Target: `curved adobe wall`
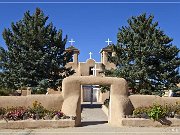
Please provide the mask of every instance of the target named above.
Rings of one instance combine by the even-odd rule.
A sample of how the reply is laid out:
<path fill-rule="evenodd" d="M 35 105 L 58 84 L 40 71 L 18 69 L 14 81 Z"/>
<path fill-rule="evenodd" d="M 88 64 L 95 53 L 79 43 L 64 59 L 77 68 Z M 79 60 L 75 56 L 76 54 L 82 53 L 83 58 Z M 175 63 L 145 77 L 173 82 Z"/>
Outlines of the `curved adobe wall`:
<path fill-rule="evenodd" d="M 122 126 L 122 119 L 124 116 L 132 113 L 132 106 L 128 97 L 127 83 L 126 82 L 123 78 L 109 77 L 102 77 L 88 76 L 84 76 L 76 77 L 72 76 L 64 79 L 62 85 L 62 93 L 64 100 L 62 108 L 62 110 L 66 115 L 71 116 L 76 116 L 76 125 L 80 125 L 81 123 L 81 105 L 80 103 L 81 91 L 80 89 L 81 85 L 110 85 L 111 87 L 110 97 L 109 114 L 108 122 L 112 125 L 118 126 Z"/>

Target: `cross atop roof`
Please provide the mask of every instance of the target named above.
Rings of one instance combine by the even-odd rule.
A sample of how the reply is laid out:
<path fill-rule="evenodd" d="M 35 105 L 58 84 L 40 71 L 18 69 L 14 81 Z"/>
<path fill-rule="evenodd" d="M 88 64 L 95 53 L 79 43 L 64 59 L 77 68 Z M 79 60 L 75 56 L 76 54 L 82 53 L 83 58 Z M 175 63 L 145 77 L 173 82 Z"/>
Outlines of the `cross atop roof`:
<path fill-rule="evenodd" d="M 91 52 L 89 53 L 90 57 L 89 59 L 92 59 L 92 54 L 94 53 Z"/>
<path fill-rule="evenodd" d="M 71 44 L 72 46 L 75 41 L 72 39 L 69 41 Z"/>
<path fill-rule="evenodd" d="M 107 41 L 104 41 L 108 43 L 109 46 L 110 44 L 112 41 L 109 40 L 109 37 Z"/>

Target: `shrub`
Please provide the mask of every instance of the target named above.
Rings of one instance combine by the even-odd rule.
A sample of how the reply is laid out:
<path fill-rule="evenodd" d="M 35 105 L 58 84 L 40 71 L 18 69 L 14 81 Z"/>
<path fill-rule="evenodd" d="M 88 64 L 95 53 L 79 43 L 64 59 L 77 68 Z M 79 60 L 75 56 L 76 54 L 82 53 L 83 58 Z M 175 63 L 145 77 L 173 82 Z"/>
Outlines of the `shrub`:
<path fill-rule="evenodd" d="M 180 102 L 176 102 L 175 105 L 173 105 L 169 106 L 169 112 L 174 112 L 172 113 L 176 114 L 180 115 Z"/>
<path fill-rule="evenodd" d="M 154 105 L 150 107 L 150 110 L 149 108 L 147 113 L 150 118 L 154 120 L 158 120 L 165 117 L 167 114 L 167 108 L 161 105 L 157 104 L 152 104 Z"/>
<path fill-rule="evenodd" d="M 5 119 L 10 120 L 22 120 L 24 115 L 27 111 L 28 110 L 24 107 L 10 107 L 12 108 L 7 108 L 6 113 L 4 117 Z"/>
<path fill-rule="evenodd" d="M 109 103 L 110 99 L 106 99 L 104 102 L 104 105 L 108 108 L 109 107 Z"/>
<path fill-rule="evenodd" d="M 137 108 L 133 111 L 133 115 L 138 118 L 147 118 L 148 115 L 147 114 L 149 108 L 147 107 L 139 107 Z"/>
<path fill-rule="evenodd" d="M 134 110 L 133 113 L 134 116 L 140 118 L 148 118 L 148 117 L 154 120 L 158 120 L 162 118 L 165 118 L 166 116 L 170 117 L 174 117 L 174 113 L 178 114 L 179 110 L 180 110 L 180 106 L 176 103 L 176 105 L 171 105 L 171 106 L 166 104 L 166 105 L 153 104 L 152 106 L 146 107 L 139 107 Z"/>
<path fill-rule="evenodd" d="M 180 102 L 176 102 L 174 105 L 170 105 L 166 104 L 164 107 L 164 108 L 166 111 L 166 116 L 169 117 L 173 118 L 175 114 L 180 115 Z"/>
<path fill-rule="evenodd" d="M 59 119 L 62 118 L 66 118 L 66 116 L 63 112 L 59 111 L 55 111 L 54 114 L 54 116 L 57 115 Z"/>
<path fill-rule="evenodd" d="M 4 115 L 6 113 L 6 109 L 2 107 L 0 107 L 0 115 Z"/>
<path fill-rule="evenodd" d="M 38 120 L 39 119 L 51 119 L 56 115 L 57 118 L 59 119 L 63 118 L 64 119 L 68 119 L 71 117 L 66 116 L 63 112 L 54 110 L 48 110 L 44 107 L 42 106 L 40 102 L 36 101 L 34 101 L 32 107 L 24 108 L 26 107 L 13 107 L 5 109 L 6 108 L 0 108 L 0 115 L 7 120 L 15 120 L 13 121 L 19 120 L 23 120 L 31 118 Z"/>
<path fill-rule="evenodd" d="M 110 86 L 106 85 L 100 85 L 100 90 L 102 93 L 106 93 L 106 92 L 110 91 Z"/>
<path fill-rule="evenodd" d="M 180 116 L 180 102 L 175 102 L 177 103 L 173 106 L 174 108 L 174 110 L 175 114 L 179 114 Z"/>
<path fill-rule="evenodd" d="M 45 115 L 46 114 L 51 112 L 49 111 L 41 105 L 41 103 L 37 101 L 35 101 L 33 102 L 33 106 L 31 109 L 29 106 L 28 111 L 29 112 L 30 112 L 32 118 L 36 119 L 40 119 L 44 117 Z M 37 117 L 39 118 L 34 118 Z"/>
<path fill-rule="evenodd" d="M 0 87 L 0 96 L 10 96 L 8 95 L 12 92 L 8 89 L 1 89 Z"/>

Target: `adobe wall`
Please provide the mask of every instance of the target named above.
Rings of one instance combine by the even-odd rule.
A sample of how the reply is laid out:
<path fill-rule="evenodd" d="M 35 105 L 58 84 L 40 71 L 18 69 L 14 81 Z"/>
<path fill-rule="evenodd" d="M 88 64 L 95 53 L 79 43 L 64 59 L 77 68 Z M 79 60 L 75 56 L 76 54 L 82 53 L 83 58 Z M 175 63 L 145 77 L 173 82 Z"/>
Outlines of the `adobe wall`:
<path fill-rule="evenodd" d="M 49 88 L 47 90 L 48 94 L 62 94 L 60 90 L 56 90 Z"/>
<path fill-rule="evenodd" d="M 62 108 L 62 110 L 66 115 L 71 116 L 76 116 L 76 125 L 80 125 L 81 123 L 81 98 L 81 91 L 80 89 L 81 85 L 110 85 L 111 87 L 110 97 L 109 114 L 108 121 L 111 125 L 118 126 L 122 126 L 122 119 L 124 116 L 132 113 L 132 105 L 129 100 L 128 95 L 127 82 L 123 78 L 109 77 L 105 77 L 85 76 L 80 76 L 78 77 L 72 76 L 64 79 L 62 85 L 62 93 L 64 100 Z"/>
<path fill-rule="evenodd" d="M 89 59 L 85 62 L 79 62 L 79 72 L 81 76 L 89 76 L 89 67 L 94 67 L 95 63 L 95 60 L 91 59 Z"/>
<path fill-rule="evenodd" d="M 35 101 L 37 101 L 41 103 L 45 108 L 50 109 L 61 110 L 62 105 L 63 103 L 63 99 L 62 95 L 56 94 L 58 95 L 55 94 L 51 95 L 38 95 L 22 96 L 0 96 L 0 107 L 4 107 L 7 108 L 5 107 L 20 106 L 26 106 L 24 107 L 32 106 L 32 103 Z"/>
<path fill-rule="evenodd" d="M 105 65 L 106 69 L 110 70 L 111 69 L 115 69 L 116 67 L 116 65 L 115 64 L 108 61 L 108 54 L 107 53 L 109 52 L 103 51 L 102 54 L 103 57 L 101 57 L 101 62 Z M 112 53 L 113 56 L 116 54 Z"/>
<path fill-rule="evenodd" d="M 153 103 L 157 103 L 163 105 L 167 103 L 168 104 L 173 105 L 177 102 L 180 102 L 180 98 L 178 97 L 163 97 L 152 95 L 133 95 L 129 96 L 130 99 L 134 108 L 140 107 L 143 106 L 149 106 L 153 104 Z"/>
<path fill-rule="evenodd" d="M 98 63 L 93 59 L 87 59 L 87 61 L 85 62 L 79 62 L 79 70 L 78 68 L 80 76 L 89 76 L 89 69 L 90 67 L 94 67 L 96 64 L 96 68 L 99 69 L 101 69 L 100 71 L 102 71 L 102 64 L 103 63 Z M 96 72 L 96 76 L 101 76 L 101 74 L 99 74 L 99 70 Z"/>
<path fill-rule="evenodd" d="M 66 66 L 67 68 L 72 67 L 72 69 L 76 72 L 72 75 L 75 76 L 79 76 L 79 70 L 78 72 L 79 68 L 78 70 L 78 64 L 73 62 L 70 62 L 66 64 Z"/>
<path fill-rule="evenodd" d="M 66 67 L 73 67 L 71 68 L 75 70 L 75 74 L 74 72 L 73 76 L 89 76 L 89 67 L 94 67 L 95 63 L 98 69 L 100 69 L 102 68 L 102 63 L 96 63 L 94 59 L 89 59 L 85 62 L 77 62 L 79 63 L 70 62 L 66 64 Z M 98 77 L 100 75 L 98 71 L 97 74 Z"/>
<path fill-rule="evenodd" d="M 37 128 L 35 129 L 42 128 L 58 128 L 73 127 L 75 126 L 75 121 L 70 119 L 62 119 L 60 120 L 26 120 L 14 121 L 10 121 L 6 122 L 5 120 L 0 122 L 0 129 L 28 129 L 26 128 L 30 129 L 30 128 L 34 129 Z M 43 133 L 46 134 L 46 132 Z"/>
<path fill-rule="evenodd" d="M 110 93 L 109 91 L 108 91 L 104 93 L 100 92 L 99 98 L 98 102 L 105 103 L 103 102 L 107 99 L 109 99 Z"/>

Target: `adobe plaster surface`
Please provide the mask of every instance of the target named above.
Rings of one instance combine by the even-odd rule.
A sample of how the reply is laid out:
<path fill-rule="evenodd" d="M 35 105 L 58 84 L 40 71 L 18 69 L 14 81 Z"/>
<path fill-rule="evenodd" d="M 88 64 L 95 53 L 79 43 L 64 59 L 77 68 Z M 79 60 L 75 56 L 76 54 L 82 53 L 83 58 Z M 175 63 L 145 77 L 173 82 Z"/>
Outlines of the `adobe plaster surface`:
<path fill-rule="evenodd" d="M 176 127 L 180 126 L 180 120 L 175 118 L 172 118 L 162 119 L 158 121 L 150 120 L 152 119 L 137 118 L 124 118 L 122 121 L 123 126 L 136 127 L 155 127 L 170 126 L 178 126 Z"/>
<path fill-rule="evenodd" d="M 102 85 L 110 85 L 111 87 L 110 97 L 109 114 L 108 121 L 111 125 L 118 126 L 122 126 L 122 119 L 125 115 L 132 114 L 132 105 L 128 96 L 127 82 L 122 78 L 110 77 L 104 77 L 86 76 L 73 76 L 66 78 L 63 80 L 62 87 L 62 93 L 64 100 L 62 108 L 62 110 L 66 115 L 71 116 L 76 116 L 76 125 L 80 125 L 81 123 L 81 105 L 80 103 L 81 91 L 80 89 L 81 85 L 97 85 L 95 84 Z"/>
<path fill-rule="evenodd" d="M 80 101 L 81 91 L 80 86 L 85 84 L 89 85 L 93 84 L 106 85 L 110 85 L 111 87 L 110 98 L 109 114 L 108 118 L 109 124 L 117 126 L 122 126 L 122 120 L 125 114 L 126 115 L 132 114 L 132 109 L 135 108 L 142 106 L 148 106 L 153 104 L 154 103 L 163 104 L 161 105 L 167 104 L 165 103 L 174 105 L 176 102 L 180 102 L 180 98 L 176 97 L 162 97 L 151 95 L 132 95 L 128 97 L 127 84 L 125 80 L 121 78 L 104 77 L 86 76 L 74 77 L 69 77 L 63 80 L 63 89 L 62 94 L 39 95 L 19 96 L 0 96 L 0 107 L 23 106 L 27 107 L 33 105 L 31 104 L 35 101 L 41 102 L 41 103 L 44 107 L 48 109 L 53 109 L 51 108 L 58 110 L 62 109 L 62 110 L 66 115 L 73 116 L 77 116 L 76 122 L 75 124 L 76 126 L 80 124 L 81 122 L 81 106 Z"/>
<path fill-rule="evenodd" d="M 19 129 L 34 128 L 60 128 L 69 127 L 73 127 L 75 126 L 75 122 L 74 120 L 70 120 L 66 119 L 68 120 L 64 119 L 66 120 L 28 120 L 14 121 L 10 121 L 6 122 L 5 120 L 1 120 L 0 123 L 0 129 Z"/>
<path fill-rule="evenodd" d="M 143 106 L 149 106 L 154 104 L 152 103 L 157 103 L 163 105 L 167 104 L 171 105 L 175 105 L 177 103 L 175 102 L 180 102 L 180 98 L 178 97 L 163 97 L 152 95 L 133 95 L 129 96 L 129 97 L 132 103 L 134 108 L 140 107 Z"/>
<path fill-rule="evenodd" d="M 19 106 L 23 106 L 25 107 L 32 106 L 32 103 L 35 101 L 37 101 L 41 103 L 45 108 L 50 109 L 61 110 L 62 105 L 63 101 L 63 99 L 62 95 L 58 94 L 52 94 L 48 95 L 37 95 L 21 96 L 0 96 L 0 107 L 4 107 L 7 108 L 5 107 Z"/>

